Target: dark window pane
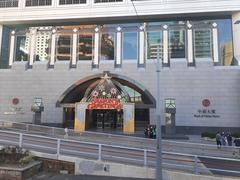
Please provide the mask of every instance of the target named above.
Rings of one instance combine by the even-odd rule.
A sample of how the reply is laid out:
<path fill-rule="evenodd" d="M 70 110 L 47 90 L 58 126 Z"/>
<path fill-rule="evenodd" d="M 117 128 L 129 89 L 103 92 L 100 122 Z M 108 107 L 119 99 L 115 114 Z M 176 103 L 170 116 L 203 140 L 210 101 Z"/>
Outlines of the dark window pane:
<path fill-rule="evenodd" d="M 83 35 L 83 33 L 79 35 L 78 48 L 78 54 L 79 60 L 92 60 L 93 58 L 93 43 L 94 39 L 93 38 L 93 34 L 91 33 L 84 33 Z"/>
<path fill-rule="evenodd" d="M 16 52 L 15 57 L 15 61 L 28 61 L 29 55 L 29 38 L 25 36 L 17 36 L 16 39 L 16 47 L 15 45 Z"/>
<path fill-rule="evenodd" d="M 58 37 L 57 46 L 57 60 L 71 60 L 71 36 L 67 35 L 61 35 Z"/>
<path fill-rule="evenodd" d="M 185 31 L 183 30 L 170 30 L 169 35 L 169 48 L 170 58 L 185 58 Z"/>
<path fill-rule="evenodd" d="M 102 33 L 101 38 L 101 60 L 112 60 L 116 59 L 113 57 L 115 57 L 114 52 L 114 47 L 115 33 Z"/>
<path fill-rule="evenodd" d="M 158 57 L 162 58 L 163 47 L 162 44 L 162 34 L 163 33 L 155 31 L 157 32 L 147 32 L 147 43 L 146 41 L 147 49 L 147 59 L 156 59 L 157 57 L 157 50 L 158 52 L 157 48 L 159 48 L 159 54 L 160 56 Z"/>
<path fill-rule="evenodd" d="M 195 50 L 195 57 L 198 58 L 211 58 L 212 56 L 212 45 L 211 30 L 195 30 L 194 34 L 195 40 L 194 38 L 195 46 L 194 44 Z"/>

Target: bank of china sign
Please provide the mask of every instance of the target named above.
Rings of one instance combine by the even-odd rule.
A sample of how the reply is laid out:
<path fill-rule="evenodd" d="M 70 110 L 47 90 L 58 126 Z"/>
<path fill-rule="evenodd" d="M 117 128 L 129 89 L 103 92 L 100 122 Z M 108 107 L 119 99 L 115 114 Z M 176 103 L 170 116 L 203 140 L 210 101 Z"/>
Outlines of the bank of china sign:
<path fill-rule="evenodd" d="M 220 115 L 217 114 L 216 109 L 211 108 L 211 103 L 209 99 L 206 99 L 202 100 L 202 106 L 201 108 L 197 110 L 196 114 L 194 114 L 194 117 L 199 118 L 220 118 Z"/>

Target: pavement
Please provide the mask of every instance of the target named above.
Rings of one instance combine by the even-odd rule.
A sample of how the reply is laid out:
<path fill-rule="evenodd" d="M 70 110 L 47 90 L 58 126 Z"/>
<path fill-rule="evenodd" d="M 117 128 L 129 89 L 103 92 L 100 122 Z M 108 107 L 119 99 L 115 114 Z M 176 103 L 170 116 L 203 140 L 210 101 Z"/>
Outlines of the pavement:
<path fill-rule="evenodd" d="M 132 178 L 114 177 L 101 176 L 83 175 L 71 175 L 55 174 L 43 172 L 36 175 L 35 176 L 28 179 L 26 180 L 143 180 L 143 179 Z M 144 179 L 144 180 L 148 180 L 149 179 Z"/>

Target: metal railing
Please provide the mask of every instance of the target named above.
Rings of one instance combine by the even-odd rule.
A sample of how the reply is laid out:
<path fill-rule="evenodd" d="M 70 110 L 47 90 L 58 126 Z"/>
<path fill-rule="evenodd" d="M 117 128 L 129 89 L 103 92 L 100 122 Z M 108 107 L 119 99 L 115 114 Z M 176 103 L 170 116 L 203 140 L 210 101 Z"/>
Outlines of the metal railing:
<path fill-rule="evenodd" d="M 139 166 L 155 167 L 156 152 L 153 150 L 138 148 L 119 146 L 113 145 L 84 142 L 66 139 L 62 139 L 49 137 L 38 135 L 20 133 L 0 130 L 0 145 L 7 146 L 17 146 L 33 151 L 46 153 L 56 155 L 57 159 L 60 155 L 71 156 L 82 158 L 86 158 L 96 160 L 128 164 Z M 196 174 L 218 174 L 222 173 L 227 175 L 238 176 L 240 175 L 240 160 L 238 159 L 203 156 L 180 153 L 162 151 L 163 161 L 163 167 L 167 169 L 174 170 L 178 170 L 190 172 Z"/>
<path fill-rule="evenodd" d="M 217 149 L 217 146 L 213 144 L 206 144 L 202 143 L 188 142 L 168 140 L 163 140 L 162 143 L 163 147 L 163 151 L 179 153 L 183 153 L 196 155 L 207 156 L 215 156 L 220 157 L 240 159 L 240 147 L 230 146 L 224 146 L 223 145 L 221 149 Z M 70 128 L 68 134 L 69 135 L 69 139 L 71 139 L 90 142 L 94 141 L 96 143 L 102 143 L 112 145 L 116 145 L 141 148 L 151 150 L 155 150 L 156 144 L 156 139 L 149 139 L 138 137 L 129 136 L 123 135 L 111 134 L 99 132 L 93 132 L 89 131 L 81 132 L 76 132 Z M 5 121 L 0 121 L 0 128 L 12 130 L 24 133 L 32 133 L 36 134 L 57 137 L 64 137 L 65 133 L 63 128 L 59 128 L 47 126 L 31 124 L 22 123 Z"/>

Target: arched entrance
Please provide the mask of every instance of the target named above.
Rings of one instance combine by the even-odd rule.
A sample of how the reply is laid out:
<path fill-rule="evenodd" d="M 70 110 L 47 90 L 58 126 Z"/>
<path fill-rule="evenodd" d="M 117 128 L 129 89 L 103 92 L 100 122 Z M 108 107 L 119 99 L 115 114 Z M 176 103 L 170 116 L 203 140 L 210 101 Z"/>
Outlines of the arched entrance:
<path fill-rule="evenodd" d="M 63 120 L 64 126 L 81 130 L 100 130 L 125 131 L 129 131 L 129 127 L 131 132 L 135 130 L 141 130 L 148 125 L 150 120 L 149 113 L 149 108 L 155 108 L 155 100 L 153 97 L 144 87 L 133 80 L 124 76 L 112 74 L 108 72 L 104 72 L 103 74 L 99 74 L 92 76 L 86 78 L 77 82 L 65 91 L 63 95 L 59 99 L 56 106 L 63 107 Z M 127 120 L 133 118 L 133 123 L 126 127 Z"/>

